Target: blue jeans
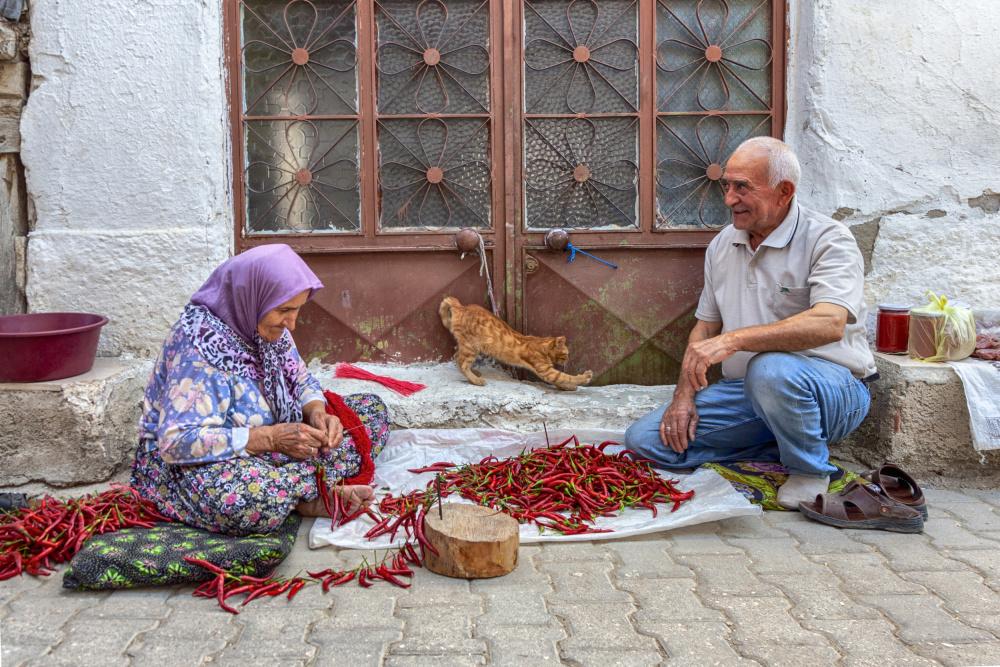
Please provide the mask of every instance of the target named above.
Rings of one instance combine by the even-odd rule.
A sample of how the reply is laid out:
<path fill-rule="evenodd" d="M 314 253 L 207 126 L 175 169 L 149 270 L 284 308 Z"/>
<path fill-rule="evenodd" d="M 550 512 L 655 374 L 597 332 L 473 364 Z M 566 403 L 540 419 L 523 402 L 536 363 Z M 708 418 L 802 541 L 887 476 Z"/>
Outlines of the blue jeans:
<path fill-rule="evenodd" d="M 695 438 L 683 453 L 677 454 L 660 440 L 659 428 L 666 405 L 637 420 L 626 432 L 625 445 L 639 455 L 657 462 L 661 468 L 693 468 L 707 462 L 754 461 L 781 463 L 790 473 L 823 478 L 837 469 L 829 463 L 828 444 L 843 438 L 859 426 L 869 410 L 870 396 L 867 387 L 844 367 L 822 359 L 784 352 L 765 352 L 752 357 L 743 380 L 723 380 L 698 392 L 694 400 L 699 417 Z"/>

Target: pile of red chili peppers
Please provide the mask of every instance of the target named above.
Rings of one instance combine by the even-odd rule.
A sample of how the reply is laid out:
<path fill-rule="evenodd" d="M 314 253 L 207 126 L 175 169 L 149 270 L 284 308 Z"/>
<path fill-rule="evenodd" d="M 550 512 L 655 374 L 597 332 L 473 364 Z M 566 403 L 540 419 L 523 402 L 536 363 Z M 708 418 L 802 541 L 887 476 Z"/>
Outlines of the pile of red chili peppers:
<path fill-rule="evenodd" d="M 656 517 L 658 504 L 674 503 L 671 511 L 676 511 L 683 502 L 693 497 L 695 491 L 679 492 L 673 482 L 657 476 L 649 462 L 628 458 L 636 455 L 628 449 L 611 456 L 604 453 L 605 448 L 618 443 L 605 442 L 598 446 L 580 444 L 575 435 L 561 444 L 529 451 L 503 460 L 490 456 L 475 464 L 458 467 L 444 461 L 411 472 L 442 472 L 441 497 L 456 492 L 464 498 L 503 511 L 523 523 L 532 522 L 544 529 L 567 535 L 613 532 L 592 527 L 596 517 L 616 517 L 624 508 L 648 508 Z"/>
<path fill-rule="evenodd" d="M 151 528 L 154 521 L 170 521 L 159 513 L 151 502 L 141 498 L 130 487 L 117 485 L 111 489 L 96 496 L 89 495 L 79 499 L 61 500 L 46 496 L 29 508 L 23 508 L 6 514 L 0 513 L 0 580 L 6 580 L 25 572 L 34 576 L 46 576 L 55 569 L 52 565 L 68 561 L 78 552 L 88 537 L 131 527 Z"/>

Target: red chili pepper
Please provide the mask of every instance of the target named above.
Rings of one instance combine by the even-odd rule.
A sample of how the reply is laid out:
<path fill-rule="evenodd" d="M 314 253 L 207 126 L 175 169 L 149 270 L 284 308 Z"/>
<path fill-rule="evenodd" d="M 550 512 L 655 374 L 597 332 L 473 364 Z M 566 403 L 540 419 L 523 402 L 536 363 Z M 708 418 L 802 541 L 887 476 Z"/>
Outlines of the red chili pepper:
<path fill-rule="evenodd" d="M 287 596 L 289 600 L 293 599 L 296 594 L 305 586 L 306 582 L 305 580 L 298 580 L 291 588 Z"/>
<path fill-rule="evenodd" d="M 332 586 L 338 586 L 348 582 L 355 578 L 356 574 L 354 571 L 348 573 L 344 576 L 337 580 L 333 582 Z"/>

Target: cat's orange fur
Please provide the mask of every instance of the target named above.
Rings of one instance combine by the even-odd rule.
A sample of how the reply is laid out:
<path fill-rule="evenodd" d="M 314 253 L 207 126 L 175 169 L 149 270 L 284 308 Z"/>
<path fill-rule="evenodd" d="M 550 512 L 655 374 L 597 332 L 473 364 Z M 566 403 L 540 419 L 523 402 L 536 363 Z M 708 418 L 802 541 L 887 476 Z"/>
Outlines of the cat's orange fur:
<path fill-rule="evenodd" d="M 568 359 L 568 350 L 564 337 L 539 337 L 520 334 L 487 310 L 477 305 L 463 305 L 454 297 L 445 297 L 440 306 L 439 311 L 443 324 L 454 334 L 459 346 L 454 358 L 461 372 L 476 386 L 486 385 L 480 373 L 470 368 L 480 353 L 507 364 L 530 369 L 544 380 L 563 390 L 575 390 L 578 385 L 587 385 L 592 378 L 591 370 L 576 376 L 563 373 L 553 368 L 553 364 L 564 364 Z"/>

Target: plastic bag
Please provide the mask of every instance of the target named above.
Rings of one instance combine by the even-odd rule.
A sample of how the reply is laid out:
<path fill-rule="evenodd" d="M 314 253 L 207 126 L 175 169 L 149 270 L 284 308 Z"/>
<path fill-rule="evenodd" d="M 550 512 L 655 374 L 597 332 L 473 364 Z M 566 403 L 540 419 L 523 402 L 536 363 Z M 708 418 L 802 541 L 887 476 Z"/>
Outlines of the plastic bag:
<path fill-rule="evenodd" d="M 976 337 L 975 350 L 972 355 L 988 361 L 1000 361 L 1000 311 L 986 311 L 975 314 Z"/>
<path fill-rule="evenodd" d="M 916 359 L 929 362 L 956 361 L 967 358 L 976 348 L 976 330 L 973 314 L 970 310 L 956 306 L 948 306 L 946 297 L 939 297 L 929 290 L 926 295 L 931 302 L 926 306 L 911 309 L 908 351 L 910 356 Z"/>

